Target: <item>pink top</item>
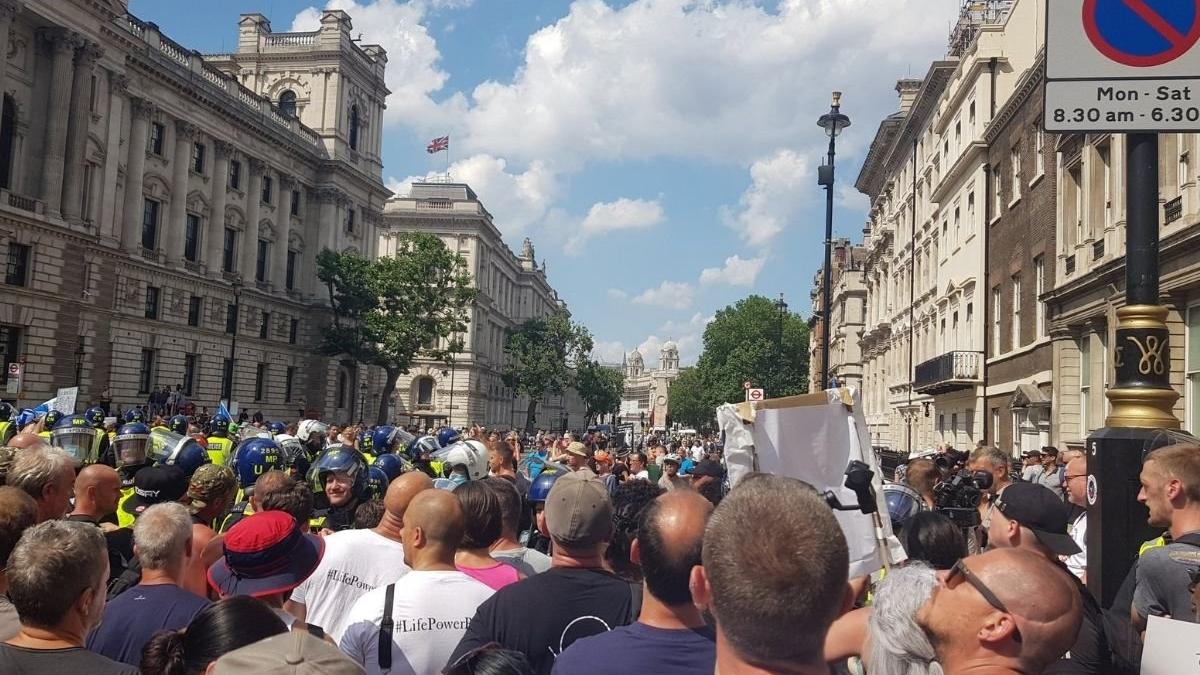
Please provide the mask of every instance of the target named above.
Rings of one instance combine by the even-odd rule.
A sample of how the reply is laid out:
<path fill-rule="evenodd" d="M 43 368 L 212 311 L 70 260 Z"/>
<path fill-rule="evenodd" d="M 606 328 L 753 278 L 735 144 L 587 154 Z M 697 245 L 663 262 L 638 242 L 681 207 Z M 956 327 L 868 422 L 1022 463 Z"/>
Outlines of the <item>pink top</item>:
<path fill-rule="evenodd" d="M 494 590 L 498 590 L 519 580 L 519 574 L 516 568 L 503 562 L 498 562 L 494 565 L 482 568 L 473 568 L 455 565 L 459 571 L 485 584 Z"/>

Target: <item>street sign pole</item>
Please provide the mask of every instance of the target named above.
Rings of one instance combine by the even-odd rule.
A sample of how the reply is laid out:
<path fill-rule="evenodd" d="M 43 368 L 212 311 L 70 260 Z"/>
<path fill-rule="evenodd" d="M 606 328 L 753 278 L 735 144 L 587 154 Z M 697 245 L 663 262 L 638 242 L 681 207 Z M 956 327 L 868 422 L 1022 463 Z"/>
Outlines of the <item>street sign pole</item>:
<path fill-rule="evenodd" d="M 1159 268 L 1158 133 L 1200 131 L 1200 47 L 1200 1 L 1142 0 L 1136 3 L 1089 0 L 1056 0 L 1047 3 L 1044 130 L 1065 133 L 1102 132 L 1126 134 L 1126 212 L 1125 305 L 1118 309 L 1111 354 L 1116 380 L 1106 394 L 1111 406 L 1104 426 L 1087 439 L 1088 471 L 1087 583 L 1105 608 L 1111 606 L 1143 543 L 1157 534 L 1147 523 L 1147 509 L 1137 501 L 1140 469 L 1147 452 L 1181 437 L 1173 408 L 1178 395 L 1170 384 L 1170 334 L 1165 322 L 1169 310 L 1159 300 Z"/>

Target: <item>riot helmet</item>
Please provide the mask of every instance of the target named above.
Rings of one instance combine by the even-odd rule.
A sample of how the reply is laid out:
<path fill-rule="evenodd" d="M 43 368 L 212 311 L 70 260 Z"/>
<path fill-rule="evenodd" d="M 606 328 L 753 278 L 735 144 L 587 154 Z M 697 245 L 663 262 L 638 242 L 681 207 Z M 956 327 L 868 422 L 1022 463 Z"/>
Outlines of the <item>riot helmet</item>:
<path fill-rule="evenodd" d="M 362 454 L 353 448 L 341 445 L 334 445 L 325 450 L 308 471 L 308 479 L 314 495 L 322 495 L 330 506 L 341 506 L 354 499 L 363 499 L 366 493 L 368 466 Z M 341 477 L 344 482 L 332 492 L 326 489 L 329 477 L 335 475 Z"/>
<path fill-rule="evenodd" d="M 139 423 L 146 423 L 146 417 L 144 412 L 140 407 L 135 407 L 125 411 L 123 418 L 126 424 Z"/>
<path fill-rule="evenodd" d="M 244 490 L 248 490 L 253 487 L 259 476 L 271 470 L 281 469 L 283 465 L 283 455 L 279 446 L 272 439 L 258 438 L 252 438 L 240 444 L 236 450 L 233 469 L 238 478 L 239 486 Z"/>
<path fill-rule="evenodd" d="M 460 441 L 462 437 L 460 432 L 456 429 L 450 426 L 439 429 L 436 436 L 439 447 L 445 449 Z"/>
<path fill-rule="evenodd" d="M 117 431 L 114 441 L 114 447 L 118 465 L 126 467 L 145 465 L 147 461 L 150 442 L 150 428 L 144 423 L 137 422 L 122 425 Z"/>
<path fill-rule="evenodd" d="M 51 439 L 54 446 L 61 448 L 74 458 L 77 464 L 84 465 L 95 463 L 98 459 L 96 455 L 98 449 L 95 432 L 84 415 L 71 415 L 62 418 L 51 432 Z"/>
<path fill-rule="evenodd" d="M 45 414 L 45 421 L 44 428 L 52 430 L 57 423 L 62 419 L 63 415 L 59 410 L 51 410 Z"/>
<path fill-rule="evenodd" d="M 445 477 L 460 483 L 469 480 L 480 480 L 488 476 L 488 452 L 486 446 L 478 440 L 468 440 L 455 443 L 449 447 L 434 453 L 433 458 L 442 462 Z"/>
<path fill-rule="evenodd" d="M 169 420 L 168 427 L 172 432 L 183 436 L 187 435 L 189 427 L 189 422 L 187 417 L 183 415 L 175 415 Z"/>
<path fill-rule="evenodd" d="M 103 429 L 106 414 L 103 408 L 99 406 L 91 406 L 85 411 L 84 416 L 92 427 L 95 429 Z"/>

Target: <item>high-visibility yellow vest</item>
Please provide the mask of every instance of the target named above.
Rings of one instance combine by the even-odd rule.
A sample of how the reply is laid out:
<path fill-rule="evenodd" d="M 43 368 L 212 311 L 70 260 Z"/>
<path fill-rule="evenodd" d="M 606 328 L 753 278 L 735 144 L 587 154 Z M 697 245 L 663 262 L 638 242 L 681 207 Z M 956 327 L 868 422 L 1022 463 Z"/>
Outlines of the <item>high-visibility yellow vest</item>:
<path fill-rule="evenodd" d="M 0 422 L 0 445 L 6 445 L 12 436 L 15 435 L 15 430 L 11 421 Z"/>
<path fill-rule="evenodd" d="M 211 463 L 223 466 L 226 465 L 228 456 L 231 454 L 234 446 L 233 441 L 227 438 L 213 436 L 207 439 L 207 452 L 210 459 Z"/>
<path fill-rule="evenodd" d="M 1165 546 L 1167 542 L 1165 536 L 1159 536 L 1159 537 L 1143 542 L 1139 548 L 1138 555 L 1139 557 L 1156 548 Z"/>
<path fill-rule="evenodd" d="M 135 516 L 125 509 L 126 504 L 135 494 L 133 486 L 121 489 L 122 495 L 119 500 L 116 512 L 119 527 L 126 528 L 132 527 L 135 521 Z"/>

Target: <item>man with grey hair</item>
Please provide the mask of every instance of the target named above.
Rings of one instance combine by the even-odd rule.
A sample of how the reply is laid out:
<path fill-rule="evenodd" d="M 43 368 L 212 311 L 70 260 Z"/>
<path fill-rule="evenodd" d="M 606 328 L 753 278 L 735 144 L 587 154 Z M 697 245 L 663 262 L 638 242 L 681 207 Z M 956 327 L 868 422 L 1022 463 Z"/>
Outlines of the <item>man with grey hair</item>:
<path fill-rule="evenodd" d="M 62 518 L 69 512 L 75 477 L 75 462 L 68 454 L 56 448 L 46 447 L 31 447 L 19 453 L 7 475 L 6 484 L 23 490 L 38 503 L 38 522 Z"/>
<path fill-rule="evenodd" d="M 767 672 L 825 673 L 824 642 L 832 621 L 849 607 L 853 595 L 847 583 L 848 546 L 838 524 L 826 502 L 811 486 L 798 480 L 776 475 L 755 473 L 743 478 L 715 509 L 706 526 L 702 550 L 702 564 L 690 585 L 694 603 L 710 611 L 716 620 L 716 671 L 733 673 L 760 669 Z"/>
<path fill-rule="evenodd" d="M 113 599 L 106 608 L 101 626 L 88 637 L 87 648 L 113 660 L 133 665 L 140 664 L 143 646 L 159 630 L 175 630 L 185 627 L 199 611 L 209 604 L 207 600 L 180 587 L 185 573 L 193 558 L 192 539 L 192 519 L 187 507 L 173 501 L 150 506 L 137 519 L 133 528 L 134 550 L 142 570 L 140 583 Z"/>
<path fill-rule="evenodd" d="M 8 561 L 8 597 L 16 608 L 21 622 L 20 632 L 0 646 L 0 673 L 86 673 L 90 675 L 137 675 L 137 668 L 113 661 L 83 648 L 87 633 L 100 622 L 105 604 L 105 583 L 108 573 L 108 557 L 104 538 L 99 529 L 86 523 L 52 520 L 38 524 L 25 531 Z"/>

